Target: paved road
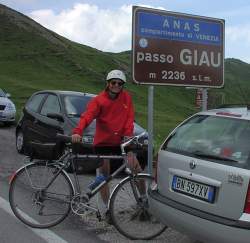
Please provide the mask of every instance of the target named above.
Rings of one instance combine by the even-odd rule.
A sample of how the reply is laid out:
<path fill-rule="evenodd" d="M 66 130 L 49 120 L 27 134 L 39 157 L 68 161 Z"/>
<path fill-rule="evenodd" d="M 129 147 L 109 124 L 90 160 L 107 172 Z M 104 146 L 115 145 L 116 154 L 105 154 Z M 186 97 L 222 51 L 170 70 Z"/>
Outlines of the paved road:
<path fill-rule="evenodd" d="M 48 230 L 35 230 L 26 226 L 17 220 L 13 215 L 9 207 L 8 200 L 8 181 L 11 174 L 23 164 L 24 157 L 16 152 L 15 147 L 15 127 L 5 127 L 0 125 L 0 205 L 0 226 L 1 243 L 8 242 L 16 242 L 17 236 L 18 234 L 18 242 L 23 242 L 27 243 L 32 242 L 62 242 L 60 243 L 69 242 L 73 243 L 84 242 L 107 242 L 114 243 L 118 242 L 121 243 L 132 242 L 119 234 L 114 227 L 109 225 L 104 222 L 100 222 L 93 216 L 83 219 L 79 216 L 71 215 L 60 224 Z M 144 242 L 165 243 L 195 243 L 195 241 L 184 235 L 172 229 L 169 229 L 157 238 L 151 241 L 146 241 Z M 92 177 L 93 179 L 93 175 L 82 175 L 80 177 L 81 185 L 87 184 Z M 145 241 L 136 241 L 140 243 Z M 16 232 L 15 236 L 12 232 Z"/>

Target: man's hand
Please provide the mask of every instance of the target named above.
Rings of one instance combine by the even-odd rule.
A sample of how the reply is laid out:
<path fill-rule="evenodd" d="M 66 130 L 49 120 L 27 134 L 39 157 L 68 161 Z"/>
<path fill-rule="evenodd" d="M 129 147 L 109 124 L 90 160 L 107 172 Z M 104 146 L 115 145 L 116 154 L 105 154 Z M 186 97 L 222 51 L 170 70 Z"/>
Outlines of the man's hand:
<path fill-rule="evenodd" d="M 80 143 L 82 139 L 82 137 L 78 134 L 74 134 L 70 137 L 72 138 L 72 143 Z"/>

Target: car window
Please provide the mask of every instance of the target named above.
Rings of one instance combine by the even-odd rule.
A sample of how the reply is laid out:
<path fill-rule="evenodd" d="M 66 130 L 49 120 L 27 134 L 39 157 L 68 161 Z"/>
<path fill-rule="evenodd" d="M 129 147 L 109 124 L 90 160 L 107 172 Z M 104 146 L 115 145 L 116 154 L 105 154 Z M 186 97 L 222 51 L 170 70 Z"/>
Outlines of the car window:
<path fill-rule="evenodd" d="M 47 99 L 46 100 L 43 105 L 40 113 L 42 114 L 40 115 L 45 115 L 46 117 L 48 113 L 60 113 L 61 110 L 60 107 L 59 101 L 57 96 L 55 95 L 48 95 Z"/>
<path fill-rule="evenodd" d="M 80 117 L 81 113 L 85 111 L 88 103 L 92 98 L 93 97 L 85 96 L 67 95 L 68 96 L 64 96 L 64 101 L 66 112 L 68 116 Z"/>
<path fill-rule="evenodd" d="M 6 96 L 5 92 L 1 89 L 0 90 L 0 97 L 5 97 Z"/>
<path fill-rule="evenodd" d="M 39 107 L 41 103 L 41 102 L 47 94 L 43 93 L 41 94 L 37 94 L 31 97 L 28 101 L 26 105 L 26 109 L 27 108 L 35 112 L 37 112 Z"/>
<path fill-rule="evenodd" d="M 220 158 L 229 158 L 239 163 L 244 163 L 248 162 L 250 151 L 250 121 L 241 119 L 235 119 L 226 117 L 210 116 L 201 116 L 199 115 L 192 118 L 176 129 L 175 131 L 165 143 L 162 147 L 162 149 L 190 155 L 196 154 L 201 155 L 206 155 L 212 158 L 218 158 L 218 161 L 221 161 Z"/>

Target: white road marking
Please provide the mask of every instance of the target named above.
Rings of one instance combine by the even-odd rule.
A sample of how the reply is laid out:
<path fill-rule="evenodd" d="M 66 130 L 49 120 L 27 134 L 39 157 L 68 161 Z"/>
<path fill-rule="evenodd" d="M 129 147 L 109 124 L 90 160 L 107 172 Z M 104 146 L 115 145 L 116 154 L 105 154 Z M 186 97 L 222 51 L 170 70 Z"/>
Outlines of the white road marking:
<path fill-rule="evenodd" d="M 64 240 L 64 239 L 57 235 L 53 232 L 51 230 L 45 229 L 38 229 L 32 228 L 27 226 L 27 228 L 34 232 L 37 235 L 46 241 L 46 242 L 51 243 L 68 243 L 68 242 Z M 10 207 L 9 202 L 4 199 L 5 198 L 0 197 L 0 208 L 1 208 L 6 212 L 11 215 L 15 217 L 15 216 L 12 211 Z M 26 217 L 30 217 L 23 212 L 22 212 Z M 32 221 L 36 222 L 33 218 Z"/>

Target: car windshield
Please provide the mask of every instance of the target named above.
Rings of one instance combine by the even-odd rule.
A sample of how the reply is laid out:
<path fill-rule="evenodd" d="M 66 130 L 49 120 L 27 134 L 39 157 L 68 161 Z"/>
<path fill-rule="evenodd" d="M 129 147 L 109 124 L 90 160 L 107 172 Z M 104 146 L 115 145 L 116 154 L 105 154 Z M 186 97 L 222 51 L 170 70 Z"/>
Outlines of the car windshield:
<path fill-rule="evenodd" d="M 64 100 L 66 112 L 68 116 L 75 117 L 80 117 L 81 113 L 86 110 L 87 103 L 93 98 L 89 96 L 71 95 L 66 95 L 68 96 L 64 96 Z"/>
<path fill-rule="evenodd" d="M 170 136 L 165 143 L 162 148 L 167 150 L 189 155 L 199 158 L 216 161 L 216 162 L 231 163 L 246 163 L 248 160 L 250 152 L 250 121 L 246 120 L 223 117 L 202 115 L 198 115 L 193 117 L 176 129 Z"/>
<path fill-rule="evenodd" d="M 6 97 L 6 96 L 5 92 L 1 89 L 0 90 L 0 97 Z"/>

